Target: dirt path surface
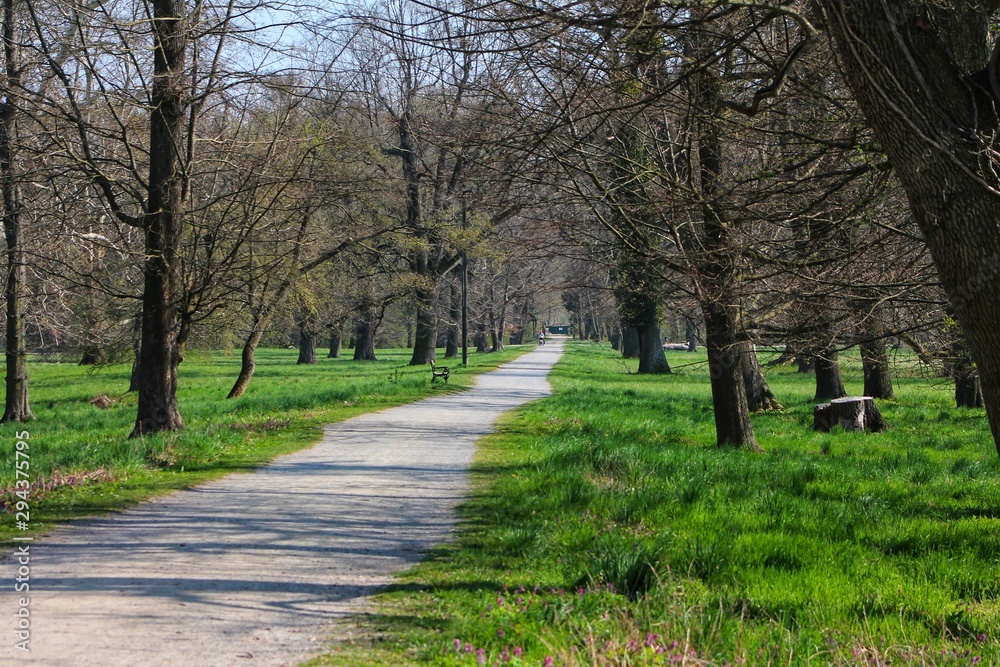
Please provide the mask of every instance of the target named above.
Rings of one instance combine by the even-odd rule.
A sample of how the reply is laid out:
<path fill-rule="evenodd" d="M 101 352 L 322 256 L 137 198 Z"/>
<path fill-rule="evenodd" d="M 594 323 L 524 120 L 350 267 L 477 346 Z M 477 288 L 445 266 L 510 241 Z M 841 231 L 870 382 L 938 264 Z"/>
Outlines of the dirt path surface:
<path fill-rule="evenodd" d="M 366 596 L 392 581 L 393 574 L 418 562 L 424 550 L 447 539 L 455 524 L 455 508 L 468 489 L 468 470 L 478 438 L 490 432 L 495 419 L 506 411 L 549 394 L 546 376 L 561 353 L 561 341 L 556 340 L 480 378 L 474 389 L 354 418 L 327 428 L 322 442 L 310 449 L 282 457 L 254 473 L 236 475 L 146 503 L 116 515 L 76 522 L 30 544 L 30 654 L 14 648 L 19 596 L 13 589 L 18 567 L 15 555 L 6 553 L 0 583 L 0 663 L 77 667 L 158 666 L 211 667 L 295 665 L 315 654 L 330 622 L 360 608 Z"/>

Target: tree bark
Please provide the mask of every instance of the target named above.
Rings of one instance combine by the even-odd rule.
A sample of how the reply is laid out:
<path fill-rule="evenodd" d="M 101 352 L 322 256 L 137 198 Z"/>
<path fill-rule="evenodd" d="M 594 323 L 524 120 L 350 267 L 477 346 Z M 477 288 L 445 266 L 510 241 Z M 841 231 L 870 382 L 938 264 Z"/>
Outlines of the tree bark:
<path fill-rule="evenodd" d="M 369 308 L 357 321 L 354 331 L 355 343 L 353 359 L 356 361 L 376 361 L 375 347 L 376 321 L 374 310 Z"/>
<path fill-rule="evenodd" d="M 5 407 L 1 422 L 25 422 L 34 418 L 30 409 L 25 332 L 24 292 L 26 277 L 25 256 L 22 237 L 20 180 L 14 172 L 14 145 L 17 135 L 17 110 L 13 91 L 20 82 L 20 69 L 17 61 L 18 47 L 15 31 L 14 0 L 4 0 L 2 36 L 5 62 L 6 88 L 3 101 L 0 105 L 0 173 L 2 177 L 3 222 L 7 253 L 6 298 L 6 348 Z"/>
<path fill-rule="evenodd" d="M 968 348 L 964 340 L 960 338 L 951 347 L 951 358 L 947 361 L 946 366 L 955 383 L 955 398 L 957 407 L 968 408 L 975 408 L 984 407 L 984 399 L 980 379 L 976 368 L 973 362 Z"/>
<path fill-rule="evenodd" d="M 414 251 L 409 261 L 411 271 L 423 282 L 414 292 L 414 301 L 416 308 L 416 321 L 412 354 L 409 365 L 423 365 L 436 360 L 438 276 L 436 264 L 426 247 Z M 421 175 L 416 140 L 411 129 L 411 109 L 412 99 L 407 99 L 402 113 L 397 120 L 399 151 L 406 190 L 406 221 L 408 229 L 428 242 L 426 230 L 422 224 L 420 183 Z"/>
<path fill-rule="evenodd" d="M 500 342 L 497 330 L 497 324 L 495 314 L 493 308 L 489 307 L 487 312 L 489 323 L 488 329 L 490 341 L 490 352 L 495 352 L 499 351 Z"/>
<path fill-rule="evenodd" d="M 99 365 L 105 363 L 105 353 L 100 347 L 86 347 L 83 351 L 78 365 L 84 366 L 95 365 Z"/>
<path fill-rule="evenodd" d="M 665 357 L 660 331 L 660 307 L 654 289 L 645 273 L 635 266 L 635 260 L 626 260 L 621 263 L 619 273 L 623 283 L 615 290 L 623 328 L 635 331 L 639 361 L 638 374 L 661 374 L 670 373 L 670 369 Z"/>
<path fill-rule="evenodd" d="M 613 351 L 621 351 L 621 347 L 622 337 L 620 328 L 610 332 L 609 339 Z"/>
<path fill-rule="evenodd" d="M 300 324 L 299 349 L 299 355 L 297 361 L 297 365 L 310 365 L 318 363 L 316 351 L 317 349 L 317 336 L 315 331 L 311 330 L 308 326 Z"/>
<path fill-rule="evenodd" d="M 132 343 L 133 353 L 133 361 L 130 378 L 129 392 L 138 392 L 141 369 L 140 363 L 142 315 L 141 310 L 133 320 L 133 339 Z"/>
<path fill-rule="evenodd" d="M 142 338 L 137 416 L 132 436 L 184 428 L 177 402 L 177 372 L 180 356 L 177 344 L 181 279 L 180 251 L 183 229 L 181 147 L 185 129 L 185 65 L 188 35 L 186 5 L 183 0 L 152 0 L 154 69 L 151 93 L 148 198 L 144 218 L 145 252 Z"/>
<path fill-rule="evenodd" d="M 626 359 L 638 358 L 640 347 L 639 333 L 635 328 L 623 322 L 622 327 L 623 334 L 622 343 L 622 357 Z"/>
<path fill-rule="evenodd" d="M 329 338 L 329 351 L 328 358 L 339 359 L 341 355 L 342 339 L 342 324 L 337 324 L 331 327 Z"/>
<path fill-rule="evenodd" d="M 839 353 L 832 347 L 816 353 L 814 357 L 816 376 L 816 390 L 814 402 L 819 403 L 848 396 L 842 380 L 839 363 Z"/>
<path fill-rule="evenodd" d="M 685 318 L 686 326 L 686 341 L 688 346 L 687 349 L 688 352 L 697 352 L 698 332 L 697 326 L 692 323 L 690 319 Z"/>
<path fill-rule="evenodd" d="M 996 447 L 1000 454 L 1000 290 L 995 289 L 1000 282 L 1000 180 L 992 157 L 984 149 L 998 123 L 989 95 L 971 83 L 970 76 L 988 66 L 990 3 L 957 3 L 952 6 L 918 0 L 818 0 L 831 34 L 840 51 L 847 81 L 907 193 L 912 213 L 923 234 L 979 371 L 984 401 Z"/>
<path fill-rule="evenodd" d="M 894 399 L 894 395 L 885 337 L 862 342 L 860 348 L 863 366 L 864 382 L 863 394 L 874 398 L 887 399 Z"/>
<path fill-rule="evenodd" d="M 459 341 L 460 335 L 461 303 L 460 292 L 453 283 L 449 287 L 449 320 L 447 336 L 445 358 L 453 358 L 457 357 L 460 349 Z"/>
<path fill-rule="evenodd" d="M 706 331 L 706 339 L 717 440 L 719 446 L 729 445 L 754 449 L 758 448 L 752 428 L 744 380 L 741 347 L 743 343 L 737 339 L 737 321 L 731 307 L 711 302 L 703 306 Z"/>
<path fill-rule="evenodd" d="M 741 345 L 741 362 L 743 377 L 747 399 L 748 409 L 752 412 L 783 409 L 770 388 L 760 367 L 759 361 L 753 344 L 745 340 Z"/>
<path fill-rule="evenodd" d="M 721 185 L 723 161 L 721 126 L 719 117 L 721 94 L 719 77 L 711 67 L 705 67 L 691 73 L 692 102 L 695 106 L 694 128 L 698 159 L 698 185 L 702 198 L 699 261 L 696 282 L 699 303 L 704 318 L 718 446 L 727 445 L 759 450 L 750 419 L 740 353 L 738 300 L 731 297 L 738 282 L 731 241 L 732 223 L 728 218 Z M 697 58 L 717 51 L 717 45 L 701 42 L 712 39 L 698 34 L 689 45 Z M 697 9 L 692 12 L 695 18 L 703 17 L 710 9 Z"/>
<path fill-rule="evenodd" d="M 652 324 L 636 328 L 639 335 L 639 361 L 638 374 L 669 374 L 671 370 L 666 359 L 660 334 L 660 328 L 658 324 Z"/>
<path fill-rule="evenodd" d="M 417 311 L 413 350 L 409 365 L 423 365 L 436 360 L 437 317 L 436 312 L 437 308 L 436 289 L 427 289 L 421 288 L 416 291 L 415 300 Z"/>
<path fill-rule="evenodd" d="M 964 408 L 975 408 L 984 407 L 984 400 L 981 385 L 978 376 L 974 373 L 958 375 L 955 378 L 956 387 L 955 394 L 956 406 Z"/>
<path fill-rule="evenodd" d="M 794 359 L 796 366 L 796 373 L 809 374 L 815 372 L 816 368 L 814 356 L 806 353 L 797 353 Z"/>
<path fill-rule="evenodd" d="M 486 340 L 487 342 L 486 327 L 484 323 L 479 323 L 477 333 L 475 337 L 476 351 L 478 353 L 485 353 L 488 351 Z"/>
<path fill-rule="evenodd" d="M 256 318 L 243 346 L 241 357 L 241 370 L 227 397 L 231 399 L 241 397 L 245 392 L 255 371 L 255 352 L 263 336 L 264 330 L 264 323 Z"/>
<path fill-rule="evenodd" d="M 859 346 L 863 366 L 864 384 L 863 396 L 890 400 L 894 398 L 885 331 L 881 310 L 875 302 L 867 301 L 860 304 L 859 310 L 863 318 L 860 326 L 861 342 Z"/>
<path fill-rule="evenodd" d="M 5 207 L 4 222 L 4 230 L 7 244 L 7 257 L 8 263 L 6 292 L 6 348 L 5 352 L 6 368 L 6 389 L 4 413 L 0 422 L 25 422 L 34 418 L 30 408 L 28 382 L 24 313 L 23 287 L 26 275 L 23 249 L 21 244 L 19 224 L 10 218 L 16 218 L 16 208 L 13 215 L 7 212 L 12 210 Z M 8 196 L 5 173 L 5 190 L 4 194 L 5 204 Z"/>

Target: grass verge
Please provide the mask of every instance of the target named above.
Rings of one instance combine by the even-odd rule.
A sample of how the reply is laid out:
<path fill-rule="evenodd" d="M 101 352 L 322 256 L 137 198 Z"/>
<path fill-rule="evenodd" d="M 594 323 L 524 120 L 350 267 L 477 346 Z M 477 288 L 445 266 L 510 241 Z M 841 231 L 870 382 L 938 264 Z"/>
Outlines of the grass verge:
<path fill-rule="evenodd" d="M 180 369 L 179 406 L 186 428 L 180 432 L 128 439 L 135 418 L 136 396 L 127 392 L 130 366 L 82 367 L 69 363 L 36 362 L 30 364 L 32 408 L 37 419 L 26 424 L 0 424 L 0 461 L 7 462 L 0 471 L 0 544 L 10 544 L 12 536 L 38 534 L 63 521 L 126 507 L 148 498 L 234 472 L 247 472 L 282 454 L 306 447 L 320 438 L 323 425 L 469 385 L 476 374 L 493 369 L 533 347 L 515 347 L 500 353 L 471 355 L 468 369 L 453 363 L 450 383 L 432 382 L 429 367 L 408 367 L 409 350 L 378 350 L 378 362 L 357 362 L 347 359 L 323 359 L 315 366 L 296 366 L 296 351 L 276 349 L 259 351 L 255 376 L 245 396 L 234 400 L 224 398 L 239 371 L 239 356 L 232 353 L 190 353 Z M 27 460 L 30 481 L 28 533 L 17 528 L 16 463 Z M 16 457 L 18 434 L 28 433 L 28 459 Z M 110 407 L 100 408 L 90 402 L 103 395 L 111 401 Z"/>
<path fill-rule="evenodd" d="M 753 417 L 763 453 L 715 448 L 708 376 L 703 356 L 670 354 L 676 374 L 665 377 L 634 376 L 607 347 L 575 343 L 551 375 L 555 395 L 511 415 L 479 448 L 472 496 L 462 507 L 458 540 L 439 549 L 379 597 L 373 613 L 358 617 L 354 639 L 340 641 L 310 665 L 953 665 L 1000 664 L 1000 466 L 982 410 L 956 410 L 949 390 L 926 379 L 904 360 L 897 366 L 897 400 L 879 403 L 892 428 L 884 434 L 818 433 L 811 431 L 813 379 L 785 367 L 771 370 L 768 381 L 788 410 Z M 844 355 L 848 391 L 861 392 L 861 373 L 856 359 Z"/>

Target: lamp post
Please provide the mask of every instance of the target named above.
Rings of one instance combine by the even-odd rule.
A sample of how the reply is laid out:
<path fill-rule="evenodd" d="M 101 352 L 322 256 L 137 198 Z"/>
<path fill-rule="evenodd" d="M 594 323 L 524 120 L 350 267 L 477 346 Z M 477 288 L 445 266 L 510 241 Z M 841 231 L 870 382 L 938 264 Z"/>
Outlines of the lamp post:
<path fill-rule="evenodd" d="M 462 363 L 463 367 L 468 367 L 468 321 L 467 298 L 467 251 L 465 247 L 466 239 L 463 238 L 463 247 L 461 255 L 462 262 L 461 269 L 461 299 L 462 323 L 461 327 L 462 335 Z M 464 232 L 467 228 L 467 214 L 466 193 L 463 191 L 462 202 L 462 228 Z"/>

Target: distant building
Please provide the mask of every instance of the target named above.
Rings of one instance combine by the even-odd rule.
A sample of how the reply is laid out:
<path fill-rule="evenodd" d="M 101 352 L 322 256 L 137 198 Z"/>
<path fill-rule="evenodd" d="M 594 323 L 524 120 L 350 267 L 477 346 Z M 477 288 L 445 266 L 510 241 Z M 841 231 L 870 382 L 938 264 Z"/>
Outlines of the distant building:
<path fill-rule="evenodd" d="M 570 325 L 549 325 L 546 329 L 548 333 L 558 335 L 569 335 L 570 331 Z"/>

